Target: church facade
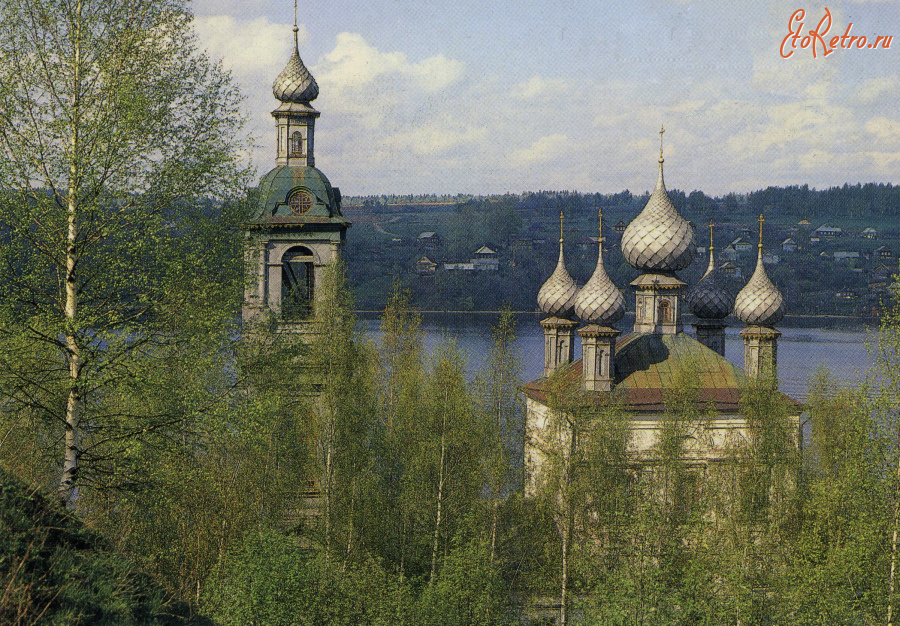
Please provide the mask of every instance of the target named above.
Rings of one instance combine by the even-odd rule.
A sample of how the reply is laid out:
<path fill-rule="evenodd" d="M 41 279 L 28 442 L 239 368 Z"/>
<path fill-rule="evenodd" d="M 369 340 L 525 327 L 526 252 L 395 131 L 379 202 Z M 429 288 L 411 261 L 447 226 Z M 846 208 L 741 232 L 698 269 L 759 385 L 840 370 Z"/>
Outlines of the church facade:
<path fill-rule="evenodd" d="M 650 459 L 659 442 L 666 413 L 666 396 L 687 370 L 696 379 L 698 412 L 705 414 L 702 437 L 690 437 L 684 446 L 685 461 L 700 467 L 725 457 L 729 448 L 749 436 L 747 420 L 740 413 L 740 397 L 747 380 L 777 375 L 777 343 L 780 333 L 773 327 L 784 317 L 784 298 L 767 276 L 762 259 L 762 216 L 756 271 L 736 297 L 724 290 L 714 259 L 711 223 L 708 270 L 691 290 L 676 274 L 690 265 L 696 252 L 694 229 L 677 211 L 664 188 L 662 144 L 657 184 L 644 209 L 623 231 L 621 245 L 626 262 L 642 273 L 630 284 L 634 291 L 634 326 L 626 335 L 613 326 L 625 316 L 626 298 L 605 272 L 603 260 L 602 212 L 596 270 L 584 286 L 579 287 L 565 269 L 561 219 L 558 265 L 538 293 L 538 305 L 546 317 L 540 322 L 544 329 L 544 376 L 523 386 L 526 406 L 525 443 L 525 496 L 535 496 L 543 485 L 549 450 L 559 448 L 560 440 L 571 436 L 554 418 L 552 382 L 577 385 L 586 395 L 615 393 L 629 419 L 630 435 L 627 453 L 637 463 Z M 724 358 L 726 318 L 732 312 L 743 323 L 744 365 L 743 371 Z M 681 315 L 687 307 L 694 315 L 694 334 L 685 333 Z M 573 362 L 576 337 L 581 341 L 583 359 Z M 792 427 L 799 436 L 799 409 L 791 417 Z"/>

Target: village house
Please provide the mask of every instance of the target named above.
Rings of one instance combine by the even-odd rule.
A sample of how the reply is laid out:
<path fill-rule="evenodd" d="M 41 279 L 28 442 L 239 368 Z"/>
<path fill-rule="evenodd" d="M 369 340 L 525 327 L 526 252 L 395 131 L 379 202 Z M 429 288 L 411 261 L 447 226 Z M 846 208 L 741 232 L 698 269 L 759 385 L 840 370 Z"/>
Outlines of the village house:
<path fill-rule="evenodd" d="M 781 247 L 783 252 L 790 253 L 796 252 L 798 249 L 798 245 L 796 241 L 792 238 L 787 238 L 782 242 Z"/>
<path fill-rule="evenodd" d="M 860 234 L 862 238 L 871 239 L 876 239 L 878 235 L 877 230 L 871 227 L 866 227 L 868 228 L 863 229 Z"/>
<path fill-rule="evenodd" d="M 732 262 L 728 261 L 721 265 L 720 268 L 722 275 L 731 278 L 741 279 L 742 273 L 739 267 L 738 267 Z"/>
<path fill-rule="evenodd" d="M 423 276 L 432 276 L 436 273 L 437 264 L 426 256 L 422 256 L 417 262 L 416 267 L 418 275 Z"/>
<path fill-rule="evenodd" d="M 730 245 L 731 245 L 737 253 L 747 253 L 752 252 L 754 247 L 752 243 L 742 236 L 732 241 Z"/>
<path fill-rule="evenodd" d="M 841 228 L 831 227 L 825 224 L 817 228 L 813 234 L 821 238 L 832 238 L 839 237 L 843 236 L 843 231 Z"/>
<path fill-rule="evenodd" d="M 471 262 L 476 270 L 483 271 L 499 271 L 499 260 L 496 252 L 486 245 L 485 245 L 474 252 Z"/>
<path fill-rule="evenodd" d="M 835 261 L 853 262 L 860 260 L 860 253 L 857 251 L 836 251 L 832 254 Z"/>
<path fill-rule="evenodd" d="M 418 247 L 428 250 L 434 250 L 442 246 L 442 238 L 435 232 L 431 231 L 427 231 L 419 234 L 417 238 L 417 243 Z"/>

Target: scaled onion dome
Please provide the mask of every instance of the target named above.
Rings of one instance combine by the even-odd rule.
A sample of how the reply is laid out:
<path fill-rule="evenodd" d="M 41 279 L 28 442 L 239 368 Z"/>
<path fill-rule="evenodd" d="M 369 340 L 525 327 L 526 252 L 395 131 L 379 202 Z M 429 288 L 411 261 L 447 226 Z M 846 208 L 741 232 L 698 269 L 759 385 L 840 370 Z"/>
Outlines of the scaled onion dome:
<path fill-rule="evenodd" d="M 661 150 L 659 161 L 659 177 L 655 188 L 643 210 L 627 227 L 623 234 L 621 245 L 624 257 L 628 263 L 637 269 L 645 271 L 675 271 L 683 269 L 691 263 L 695 252 L 694 236 L 692 226 L 676 210 L 666 191 L 663 176 L 663 159 Z"/>
<path fill-rule="evenodd" d="M 541 311 L 548 315 L 563 318 L 570 317 L 574 309 L 575 297 L 578 291 L 576 283 L 566 270 L 563 252 L 562 221 L 564 215 L 560 212 L 560 249 L 558 262 L 554 271 L 545 283 L 540 288 L 537 299 Z"/>
<path fill-rule="evenodd" d="M 760 216 L 760 239 L 757 263 L 755 270 L 748 283 L 741 289 L 736 298 L 734 308 L 734 315 L 747 325 L 771 327 L 783 318 L 785 313 L 784 297 L 767 276 L 763 263 L 762 240 L 762 216 Z"/>
<path fill-rule="evenodd" d="M 603 263 L 602 210 L 599 214 L 598 262 L 595 269 L 589 280 L 577 293 L 574 303 L 574 309 L 577 316 L 586 323 L 609 324 L 617 321 L 623 317 L 625 312 L 625 300 L 623 295 L 608 276 Z"/>
<path fill-rule="evenodd" d="M 731 312 L 734 305 L 735 299 L 721 284 L 720 270 L 715 267 L 712 232 L 713 225 L 710 221 L 710 233 L 709 264 L 705 273 L 695 286 L 688 294 L 687 301 L 692 313 L 697 317 L 703 319 L 724 319 Z"/>
<path fill-rule="evenodd" d="M 317 83 L 305 66 L 299 55 L 297 34 L 299 29 L 295 24 L 294 29 L 294 49 L 287 65 L 278 76 L 273 84 L 273 92 L 276 98 L 283 102 L 302 103 L 307 104 L 316 98 L 319 94 Z"/>

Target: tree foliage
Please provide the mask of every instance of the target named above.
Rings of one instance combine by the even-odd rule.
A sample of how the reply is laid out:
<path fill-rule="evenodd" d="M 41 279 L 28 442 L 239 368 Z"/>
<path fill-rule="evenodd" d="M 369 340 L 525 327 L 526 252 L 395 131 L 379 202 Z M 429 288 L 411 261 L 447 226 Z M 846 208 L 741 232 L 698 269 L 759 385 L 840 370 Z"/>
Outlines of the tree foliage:
<path fill-rule="evenodd" d="M 197 400 L 199 389 L 184 389 L 182 411 L 159 413 L 136 401 L 120 403 L 123 394 L 135 398 L 170 384 L 167 375 L 184 367 L 185 359 L 196 359 L 201 345 L 220 339 L 220 327 L 233 317 L 242 274 L 237 268 L 240 255 L 230 228 L 241 215 L 242 205 L 222 202 L 240 193 L 244 180 L 238 161 L 239 96 L 228 75 L 197 51 L 188 9 L 181 0 L 53 1 L 20 0 L 0 6 L 0 26 L 5 34 L 0 50 L 0 222 L 2 236 L 0 350 L 5 405 L 46 426 L 46 449 L 55 449 L 60 495 L 73 505 L 79 487 L 113 485 L 136 477 L 122 475 L 112 463 L 129 443 L 168 431 L 209 399 Z"/>

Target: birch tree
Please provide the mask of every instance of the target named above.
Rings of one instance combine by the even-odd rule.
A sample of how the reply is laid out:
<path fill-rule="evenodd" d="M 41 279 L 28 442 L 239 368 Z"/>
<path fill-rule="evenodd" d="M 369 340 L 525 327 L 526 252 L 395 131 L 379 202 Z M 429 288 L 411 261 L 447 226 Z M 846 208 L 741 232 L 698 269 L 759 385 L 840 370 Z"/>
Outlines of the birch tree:
<path fill-rule="evenodd" d="M 547 474 L 542 481 L 540 495 L 553 512 L 560 537 L 559 571 L 560 625 L 571 624 L 572 587 L 579 574 L 575 556 L 580 546 L 600 542 L 612 519 L 622 512 L 626 479 L 629 474 L 627 459 L 630 431 L 617 394 L 596 394 L 580 390 L 580 380 L 567 378 L 565 373 L 550 378 L 548 432 L 541 444 L 541 449 L 549 461 Z"/>
<path fill-rule="evenodd" d="M 877 425 L 878 434 L 883 443 L 882 450 L 883 470 L 889 485 L 889 506 L 891 510 L 888 551 L 889 555 L 889 568 L 887 576 L 887 594 L 886 623 L 891 626 L 897 623 L 897 591 L 900 566 L 900 487 L 900 274 L 897 274 L 892 289 L 893 300 L 882 316 L 875 360 L 875 384 L 878 392 L 873 401 L 872 412 Z"/>
<path fill-rule="evenodd" d="M 240 284 L 240 272 L 227 259 L 234 253 L 220 231 L 211 241 L 197 236 L 213 220 L 229 221 L 221 201 L 243 188 L 237 133 L 241 125 L 238 94 L 228 75 L 198 52 L 185 0 L 14 0 L 0 5 L 0 186 L 3 190 L 0 214 L 3 242 L 0 366 L 8 409 L 34 411 L 57 432 L 58 496 L 71 505 L 80 486 L 110 482 L 97 469 L 114 458 L 121 444 L 171 427 L 179 416 L 146 414 L 126 416 L 103 400 L 112 386 L 151 384 L 143 376 L 149 364 L 159 366 L 235 312 L 233 307 L 219 306 L 230 285 L 216 281 L 229 266 Z"/>
<path fill-rule="evenodd" d="M 431 544 L 428 583 L 431 587 L 437 578 L 439 557 L 454 533 L 454 527 L 472 507 L 477 500 L 481 486 L 478 466 L 483 448 L 483 434 L 478 427 L 472 399 L 467 390 L 462 357 L 453 343 L 446 341 L 435 349 L 426 389 L 425 414 L 419 429 L 417 457 L 411 465 L 420 477 L 424 492 L 423 504 L 431 503 Z"/>
<path fill-rule="evenodd" d="M 513 444 L 521 430 L 521 406 L 518 396 L 518 389 L 521 383 L 521 356 L 515 345 L 516 333 L 516 321 L 512 311 L 504 310 L 492 332 L 492 346 L 485 373 L 480 381 L 482 419 L 487 433 L 485 462 L 491 503 L 490 520 L 490 564 L 494 563 L 497 557 L 497 544 L 501 502 L 505 489 L 511 489 L 513 481 L 513 455 L 522 455 L 522 450 Z"/>

